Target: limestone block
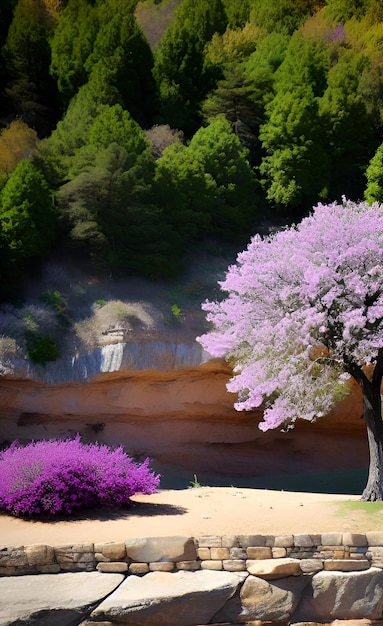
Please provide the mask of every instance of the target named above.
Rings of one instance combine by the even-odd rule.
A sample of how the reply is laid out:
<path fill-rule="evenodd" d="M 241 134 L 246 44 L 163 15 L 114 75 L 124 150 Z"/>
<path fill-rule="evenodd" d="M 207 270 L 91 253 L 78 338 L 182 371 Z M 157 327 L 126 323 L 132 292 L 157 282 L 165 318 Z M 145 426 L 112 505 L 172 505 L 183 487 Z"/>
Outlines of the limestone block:
<path fill-rule="evenodd" d="M 383 546 L 383 531 L 371 531 L 366 533 L 366 537 L 368 545 L 371 546 Z"/>
<path fill-rule="evenodd" d="M 129 573 L 135 575 L 140 575 L 145 574 L 149 572 L 149 565 L 146 563 L 131 563 L 129 566 Z"/>
<path fill-rule="evenodd" d="M 149 563 L 149 570 L 153 572 L 171 572 L 175 569 L 175 564 L 172 562 L 156 562 L 152 563 Z"/>
<path fill-rule="evenodd" d="M 363 547 L 368 545 L 366 534 L 358 533 L 353 533 L 347 532 L 342 534 L 342 544 L 345 546 L 359 547 Z"/>
<path fill-rule="evenodd" d="M 329 622 L 335 619 L 358 619 L 362 618 L 377 619 L 381 618 L 383 606 L 383 573 L 378 567 L 359 572 L 339 572 L 323 571 L 313 575 L 311 589 L 306 589 L 296 612 L 291 619 L 295 622 L 308 621 Z"/>
<path fill-rule="evenodd" d="M 289 558 L 284 558 L 280 559 L 250 560 L 246 562 L 247 571 L 252 575 L 269 580 L 288 577 L 286 576 L 294 576 L 301 575 L 302 571 L 300 565 L 300 560 Z"/>
<path fill-rule="evenodd" d="M 197 557 L 195 545 L 192 538 L 183 536 L 171 536 L 169 537 L 160 537 L 135 539 L 129 540 L 125 542 L 127 556 L 134 561 L 139 562 L 145 562 L 170 561 L 175 562 L 185 560 L 195 560 Z"/>
<path fill-rule="evenodd" d="M 182 562 L 177 562 L 176 565 L 177 570 L 182 570 L 193 571 L 197 570 L 201 568 L 201 562 L 199 561 L 180 561 Z"/>
<path fill-rule="evenodd" d="M 309 578 L 305 576 L 293 577 L 276 581 L 270 582 L 254 576 L 249 576 L 246 580 L 241 590 L 240 597 L 243 610 L 242 617 L 249 621 L 251 620 L 272 621 L 278 622 L 287 621 L 293 613 L 301 597 L 302 591 L 309 582 Z"/>
<path fill-rule="evenodd" d="M 16 623 L 29 624 L 47 624 L 51 626 L 80 623 L 82 616 L 87 618 L 88 611 L 97 603 L 114 591 L 124 578 L 121 574 L 102 574 L 98 572 L 72 573 L 46 574 L 0 579 L 0 624 L 3 626 Z"/>
<path fill-rule="evenodd" d="M 24 548 L 27 559 L 29 565 L 49 565 L 54 563 L 54 551 L 53 547 L 47 545 L 41 544 L 33 544 Z"/>
<path fill-rule="evenodd" d="M 308 574 L 313 573 L 317 573 L 317 572 L 322 570 L 323 568 L 323 561 L 319 559 L 301 559 L 300 561 L 300 565 L 302 572 Z"/>
<path fill-rule="evenodd" d="M 245 548 L 237 547 L 232 547 L 229 552 L 230 556 L 229 558 L 235 560 L 241 559 L 242 560 L 246 560 L 247 558 L 247 551 Z"/>
<path fill-rule="evenodd" d="M 111 560 L 106 557 L 100 552 L 95 552 L 95 561 L 98 562 L 108 562 Z"/>
<path fill-rule="evenodd" d="M 283 548 L 276 547 L 272 548 L 272 557 L 275 558 L 282 558 L 286 557 L 286 548 Z"/>
<path fill-rule="evenodd" d="M 247 553 L 248 559 L 272 559 L 272 549 L 269 547 L 248 547 L 247 549 Z"/>
<path fill-rule="evenodd" d="M 211 623 L 213 617 L 235 593 L 241 582 L 240 575 L 234 573 L 206 571 L 201 570 L 196 572 L 181 571 L 176 573 L 152 572 L 141 578 L 134 576 L 130 576 L 121 584 L 119 588 L 101 603 L 91 614 L 91 618 L 99 620 L 109 620 L 119 623 L 135 625 L 140 624 L 156 624 L 156 626 L 186 626 Z"/>
<path fill-rule="evenodd" d="M 229 559 L 230 557 L 230 552 L 228 548 L 211 548 L 211 554 L 210 558 L 213 560 L 218 560 Z"/>
<path fill-rule="evenodd" d="M 281 535 L 275 537 L 274 546 L 277 547 L 285 548 L 292 547 L 294 544 L 294 539 L 293 535 Z"/>
<path fill-rule="evenodd" d="M 210 560 L 206 560 L 208 561 L 202 561 L 201 564 L 201 569 L 206 570 L 212 570 L 219 571 L 223 569 L 223 566 L 222 561 L 218 560 L 216 561 Z"/>
<path fill-rule="evenodd" d="M 227 560 L 223 560 L 222 564 L 225 571 L 235 572 L 242 571 L 246 571 L 246 564 L 244 560 L 240 559 L 236 560 L 234 559 L 231 559 Z"/>
<path fill-rule="evenodd" d="M 16 546 L 18 547 L 6 548 L 2 548 L 0 551 L 0 565 L 3 567 L 12 567 L 27 566 L 28 562 L 24 547 L 25 546 Z"/>
<path fill-rule="evenodd" d="M 294 546 L 298 548 L 303 547 L 307 548 L 308 547 L 312 547 L 319 544 L 315 544 L 311 536 L 312 535 L 304 534 L 295 534 L 294 537 Z"/>
<path fill-rule="evenodd" d="M 334 559 L 333 561 L 324 561 L 324 570 L 329 571 L 344 571 L 342 572 L 351 571 L 360 571 L 369 569 L 370 563 L 367 559 L 354 561 L 350 559 Z"/>
<path fill-rule="evenodd" d="M 59 565 L 57 564 L 49 564 L 47 565 L 35 566 L 35 568 L 38 573 L 45 574 L 56 574 L 60 572 L 61 570 Z"/>
<path fill-rule="evenodd" d="M 124 542 L 107 542 L 109 543 L 95 544 L 94 549 L 95 552 L 101 552 L 104 556 L 112 561 L 123 561 L 126 557 L 126 548 Z"/>
<path fill-rule="evenodd" d="M 128 571 L 128 564 L 125 562 L 119 562 L 115 561 L 113 562 L 102 562 L 98 563 L 97 567 L 97 571 L 105 573 L 124 573 Z"/>
<path fill-rule="evenodd" d="M 321 545 L 326 546 L 338 546 L 342 545 L 342 540 L 343 536 L 342 533 L 336 532 L 326 532 L 328 533 L 323 533 L 322 536 Z"/>
<path fill-rule="evenodd" d="M 222 547 L 225 548 L 238 548 L 239 546 L 239 541 L 238 536 L 234 535 L 229 535 L 225 536 L 222 536 L 221 543 Z"/>
<path fill-rule="evenodd" d="M 266 537 L 263 535 L 241 535 L 239 537 L 238 536 L 239 546 L 244 548 L 253 547 L 261 547 L 266 546 Z"/>
<path fill-rule="evenodd" d="M 210 548 L 198 548 L 197 551 L 197 555 L 199 559 L 204 560 L 209 560 L 210 558 Z"/>
<path fill-rule="evenodd" d="M 221 547 L 222 547 L 222 538 L 218 536 L 214 536 L 210 535 L 209 536 L 205 536 L 198 538 L 198 547 L 200 548 Z"/>

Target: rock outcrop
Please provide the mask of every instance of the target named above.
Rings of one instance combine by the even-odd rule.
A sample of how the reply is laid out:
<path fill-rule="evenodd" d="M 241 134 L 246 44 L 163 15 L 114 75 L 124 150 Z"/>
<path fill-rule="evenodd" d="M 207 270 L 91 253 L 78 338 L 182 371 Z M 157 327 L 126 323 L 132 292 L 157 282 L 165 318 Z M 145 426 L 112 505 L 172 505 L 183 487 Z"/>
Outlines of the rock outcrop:
<path fill-rule="evenodd" d="M 313 424 L 298 420 L 295 429 L 286 433 L 275 431 L 261 432 L 258 427 L 263 411 L 237 412 L 233 406 L 236 397 L 226 391 L 226 384 L 232 373 L 227 364 L 220 360 L 211 360 L 200 365 L 167 371 L 151 370 L 124 370 L 99 374 L 87 382 L 52 384 L 30 379 L 0 378 L 0 392 L 2 400 L 0 410 L 1 439 L 10 441 L 16 439 L 21 441 L 81 434 L 84 441 L 97 441 L 111 445 L 122 445 L 137 458 L 149 456 L 154 459 L 153 467 L 165 476 L 162 487 L 186 487 L 195 474 L 206 484 L 234 484 L 237 478 L 328 471 L 368 466 L 368 449 L 360 396 L 356 387 L 352 395 L 338 405 L 332 413 Z"/>

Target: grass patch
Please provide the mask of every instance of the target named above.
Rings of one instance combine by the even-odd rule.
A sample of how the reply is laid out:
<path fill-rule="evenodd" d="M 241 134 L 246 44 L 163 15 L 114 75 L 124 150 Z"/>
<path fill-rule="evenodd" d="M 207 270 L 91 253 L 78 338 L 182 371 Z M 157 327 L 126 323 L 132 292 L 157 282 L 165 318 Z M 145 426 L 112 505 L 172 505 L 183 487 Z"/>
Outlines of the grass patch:
<path fill-rule="evenodd" d="M 340 502 L 336 503 L 338 508 L 337 515 L 339 517 L 343 517 L 347 515 L 351 512 L 355 512 L 360 511 L 364 512 L 370 516 L 375 515 L 383 512 L 383 502 L 366 502 L 361 500 L 359 501 L 348 501 Z"/>

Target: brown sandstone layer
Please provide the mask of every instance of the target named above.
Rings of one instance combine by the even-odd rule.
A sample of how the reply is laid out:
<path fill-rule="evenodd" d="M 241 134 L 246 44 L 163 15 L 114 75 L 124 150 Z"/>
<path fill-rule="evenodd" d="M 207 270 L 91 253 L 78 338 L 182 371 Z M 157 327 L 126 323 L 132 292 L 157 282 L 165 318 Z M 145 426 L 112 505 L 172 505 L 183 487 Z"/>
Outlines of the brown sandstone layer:
<path fill-rule="evenodd" d="M 298 420 L 295 429 L 285 433 L 278 431 L 261 432 L 257 427 L 262 415 L 261 411 L 238 412 L 232 407 L 236 397 L 226 391 L 226 384 L 231 374 L 230 368 L 221 360 L 212 360 L 197 367 L 164 372 L 154 370 L 136 371 L 124 371 L 97 375 L 91 382 L 50 385 L 30 380 L 0 379 L 0 408 L 1 440 L 25 440 L 67 436 L 80 433 L 84 441 L 97 441 L 111 445 L 124 445 L 129 452 L 138 458 L 150 456 L 159 470 L 165 467 L 180 475 L 192 475 L 214 474 L 234 478 L 240 476 L 265 476 L 269 474 L 316 472 L 359 468 L 368 465 L 368 450 L 360 395 L 356 386 L 350 396 L 338 405 L 334 411 L 313 424 Z"/>

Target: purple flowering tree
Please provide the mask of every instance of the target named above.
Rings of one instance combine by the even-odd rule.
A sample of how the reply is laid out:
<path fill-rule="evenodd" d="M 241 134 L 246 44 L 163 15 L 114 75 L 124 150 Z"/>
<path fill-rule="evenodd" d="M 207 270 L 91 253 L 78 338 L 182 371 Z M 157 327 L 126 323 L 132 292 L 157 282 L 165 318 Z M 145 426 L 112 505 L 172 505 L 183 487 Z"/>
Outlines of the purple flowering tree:
<path fill-rule="evenodd" d="M 362 496 L 362 500 L 383 500 L 383 431 L 381 401 L 381 387 L 383 372 L 383 205 L 350 202 L 344 198 L 341 204 L 319 205 L 299 225 L 264 238 L 255 236 L 246 250 L 238 255 L 236 265 L 231 266 L 220 286 L 229 295 L 220 302 L 206 302 L 202 308 L 208 312 L 207 319 L 213 323 L 213 329 L 198 340 L 212 356 L 225 357 L 233 366 L 234 375 L 228 384 L 228 390 L 239 394 L 235 409 L 248 410 L 264 405 L 264 416 L 259 429 L 291 428 L 298 418 L 313 421 L 329 412 L 334 404 L 349 393 L 348 378 L 353 377 L 362 389 L 370 455 L 368 482 Z"/>

